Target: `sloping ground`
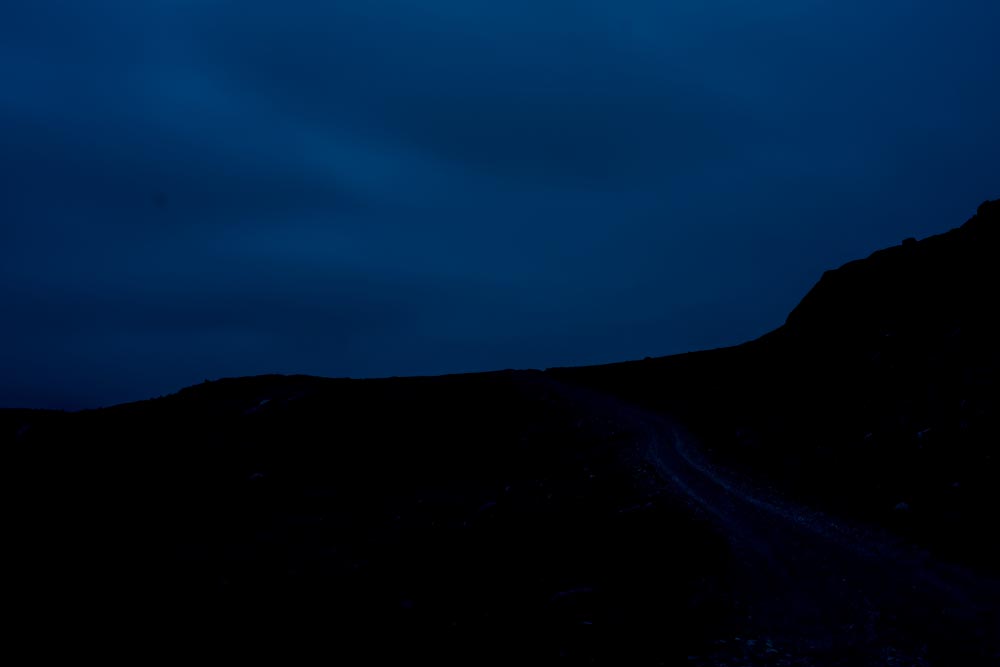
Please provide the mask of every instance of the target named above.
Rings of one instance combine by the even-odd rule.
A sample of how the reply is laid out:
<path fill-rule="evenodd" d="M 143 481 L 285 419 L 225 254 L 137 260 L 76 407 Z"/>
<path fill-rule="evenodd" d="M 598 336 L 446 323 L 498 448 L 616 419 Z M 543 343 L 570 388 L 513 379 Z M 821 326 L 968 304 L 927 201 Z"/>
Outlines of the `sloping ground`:
<path fill-rule="evenodd" d="M 995 518 L 1000 510 L 999 472 L 1000 415 L 997 307 L 1000 272 L 1000 201 L 984 203 L 972 219 L 951 232 L 919 241 L 912 240 L 827 273 L 778 331 L 740 347 L 599 367 L 553 370 L 554 377 L 593 386 L 676 416 L 691 426 L 719 462 L 734 466 L 813 504 L 884 526 L 933 549 L 938 555 L 994 570 L 1000 562 L 1000 543 L 995 538 Z"/>
<path fill-rule="evenodd" d="M 28 522 L 30 564 L 23 572 L 31 628 L 79 636 L 108 650 L 126 638 L 144 637 L 140 656 L 158 647 L 231 637 L 234 650 L 252 651 L 276 642 L 282 655 L 307 648 L 318 661 L 425 657 L 471 664 L 500 661 L 659 663 L 699 652 L 724 624 L 728 549 L 709 527 L 663 493 L 661 481 L 643 464 L 638 436 L 609 409 L 578 402 L 541 373 L 503 373 L 452 377 L 355 381 L 294 377 L 265 377 L 207 383 L 158 400 L 38 420 L 5 445 L 18 453 L 17 510 Z"/>
<path fill-rule="evenodd" d="M 627 424 L 642 446 L 644 457 L 669 492 L 687 502 L 693 511 L 708 518 L 733 551 L 733 568 L 726 592 L 731 604 L 729 625 L 713 628 L 716 639 L 708 650 L 686 658 L 691 665 L 829 665 L 860 666 L 995 665 L 1000 658 L 1000 580 L 938 559 L 883 531 L 814 509 L 757 484 L 755 480 L 713 466 L 687 431 L 661 415 L 606 395 L 577 388 L 572 392 L 577 403 L 614 413 L 619 424 Z"/>
<path fill-rule="evenodd" d="M 39 642 L 89 642 L 105 652 L 139 638 L 138 658 L 207 638 L 231 658 L 276 645 L 285 660 L 300 649 L 320 660 L 434 659 L 472 664 L 491 662 L 738 665 L 986 665 L 996 661 L 996 581 L 981 572 L 995 568 L 997 401 L 996 253 L 1000 206 L 994 201 L 954 232 L 881 252 L 826 275 L 779 331 L 737 348 L 601 367 L 368 381 L 273 376 L 206 383 L 160 399 L 87 412 L 0 411 L 0 437 L 9 471 L 18 543 L 28 557 L 16 561 L 21 625 Z M 908 542 L 932 547 L 930 556 Z"/>

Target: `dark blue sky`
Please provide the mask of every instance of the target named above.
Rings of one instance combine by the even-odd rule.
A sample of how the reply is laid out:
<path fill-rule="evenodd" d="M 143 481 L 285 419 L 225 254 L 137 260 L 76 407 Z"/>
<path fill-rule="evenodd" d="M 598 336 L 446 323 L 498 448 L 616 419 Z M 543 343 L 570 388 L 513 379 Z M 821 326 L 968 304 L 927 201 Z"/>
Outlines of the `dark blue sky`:
<path fill-rule="evenodd" d="M 738 343 L 776 327 L 824 270 L 908 237 L 937 233 L 964 222 L 982 200 L 1000 195 L 1000 47 L 996 44 L 997 0 L 779 0 L 775 1 L 385 0 L 378 2 L 258 2 L 251 0 L 13 0 L 0 10 L 0 405 L 78 408 L 154 396 L 209 378 L 278 371 L 354 377 L 438 373 L 605 362 Z"/>

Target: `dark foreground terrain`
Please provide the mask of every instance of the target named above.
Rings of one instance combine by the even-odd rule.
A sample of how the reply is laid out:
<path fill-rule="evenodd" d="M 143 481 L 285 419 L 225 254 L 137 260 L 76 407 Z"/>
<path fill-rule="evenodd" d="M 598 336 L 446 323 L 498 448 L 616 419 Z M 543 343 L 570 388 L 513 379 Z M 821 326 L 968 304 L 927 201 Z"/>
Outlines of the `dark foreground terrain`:
<path fill-rule="evenodd" d="M 998 414 L 996 297 L 1000 202 L 992 202 L 961 228 L 923 241 L 910 241 L 826 274 L 779 331 L 741 347 L 602 367 L 380 380 L 270 376 L 208 382 L 159 399 L 80 413 L 0 410 L 0 435 L 8 465 L 17 542 L 18 631 L 38 648 L 123 654 L 140 659 L 214 647 L 222 656 L 268 655 L 319 662 L 414 662 L 734 665 L 1000 665 L 1000 552 L 996 547 Z"/>

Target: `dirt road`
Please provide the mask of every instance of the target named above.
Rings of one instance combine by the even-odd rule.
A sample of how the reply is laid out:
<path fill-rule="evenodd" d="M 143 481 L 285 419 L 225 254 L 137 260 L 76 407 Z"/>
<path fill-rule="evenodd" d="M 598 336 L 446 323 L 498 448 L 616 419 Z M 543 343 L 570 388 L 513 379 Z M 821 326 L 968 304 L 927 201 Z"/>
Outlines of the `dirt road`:
<path fill-rule="evenodd" d="M 709 518 L 733 549 L 735 564 L 730 593 L 735 617 L 727 637 L 720 636 L 711 655 L 691 656 L 689 664 L 720 665 L 1000 665 L 1000 584 L 954 564 L 938 562 L 928 554 L 874 528 L 863 526 L 804 507 L 730 470 L 724 470 L 709 463 L 695 440 L 670 418 L 590 390 L 562 385 L 564 394 L 616 419 L 639 437 L 638 453 L 662 480 L 665 490 Z"/>

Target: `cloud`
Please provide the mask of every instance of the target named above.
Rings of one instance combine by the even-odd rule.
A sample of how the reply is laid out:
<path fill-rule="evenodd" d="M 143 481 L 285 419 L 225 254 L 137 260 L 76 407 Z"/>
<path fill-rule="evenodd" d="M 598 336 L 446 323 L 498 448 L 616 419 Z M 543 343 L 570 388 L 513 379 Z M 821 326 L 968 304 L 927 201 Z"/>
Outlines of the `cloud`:
<path fill-rule="evenodd" d="M 1000 129 L 994 121 L 1000 65 L 991 30 L 1000 14 L 996 2 L 772 2 L 513 2 L 384 0 L 378 3 L 151 0 L 147 2 L 49 0 L 4 7 L 0 16 L 0 297 L 12 323 L 0 333 L 3 402 L 76 406 L 133 398 L 207 376 L 275 370 L 356 375 L 435 372 L 606 361 L 739 342 L 775 327 L 822 270 L 908 236 L 925 235 L 961 223 L 982 199 L 997 196 Z"/>

